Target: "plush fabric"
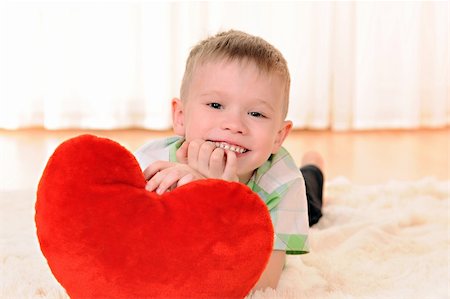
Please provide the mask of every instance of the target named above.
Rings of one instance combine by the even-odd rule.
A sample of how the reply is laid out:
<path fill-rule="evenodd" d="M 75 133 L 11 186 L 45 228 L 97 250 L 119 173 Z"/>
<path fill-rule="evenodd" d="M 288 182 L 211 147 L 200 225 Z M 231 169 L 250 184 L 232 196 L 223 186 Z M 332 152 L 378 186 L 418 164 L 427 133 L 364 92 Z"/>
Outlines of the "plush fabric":
<path fill-rule="evenodd" d="M 273 229 L 267 208 L 255 193 L 242 184 L 209 179 L 193 182 L 160 196 L 145 190 L 145 179 L 133 155 L 123 147 L 114 141 L 89 135 L 82 135 L 62 143 L 50 158 L 38 186 L 35 219 L 40 247 L 47 260 L 52 273 L 65 289 L 71 298 L 144 298 L 151 297 L 174 298 L 242 298 L 251 290 L 267 264 L 273 245 Z"/>
<path fill-rule="evenodd" d="M 450 298 L 449 282 L 450 278 L 449 263 L 450 241 L 449 226 L 450 182 L 429 178 L 404 182 L 397 181 L 376 185 L 360 185 L 343 178 L 333 178 L 326 181 L 325 188 L 326 199 L 323 216 L 317 225 L 312 228 L 309 235 L 311 250 L 310 254 L 287 257 L 287 264 L 276 290 L 259 291 L 247 297 L 253 299 L 296 299 L 301 298 L 340 299 L 373 298 L 379 299 L 394 298 Z M 0 189 L 0 298 L 17 299 L 27 298 L 46 299 L 68 299 L 67 294 L 53 276 L 39 248 L 34 222 L 35 189 L 22 189 L 13 190 Z"/>

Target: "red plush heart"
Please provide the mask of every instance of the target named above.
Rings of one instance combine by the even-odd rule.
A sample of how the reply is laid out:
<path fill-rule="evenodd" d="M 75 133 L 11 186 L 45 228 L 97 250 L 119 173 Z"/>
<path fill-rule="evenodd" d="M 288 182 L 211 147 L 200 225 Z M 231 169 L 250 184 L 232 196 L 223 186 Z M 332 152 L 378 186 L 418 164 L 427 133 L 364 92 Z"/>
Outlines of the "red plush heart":
<path fill-rule="evenodd" d="M 54 275 L 72 298 L 146 298 L 150 297 L 177 298 L 242 298 L 251 290 L 267 264 L 273 245 L 273 229 L 267 208 L 258 196 L 242 184 L 209 179 L 190 183 L 161 196 L 145 191 L 145 179 L 134 156 L 120 145 L 110 140 L 89 135 L 83 135 L 67 141 L 60 145 L 49 160 L 38 187 L 35 218 L 40 246 Z"/>

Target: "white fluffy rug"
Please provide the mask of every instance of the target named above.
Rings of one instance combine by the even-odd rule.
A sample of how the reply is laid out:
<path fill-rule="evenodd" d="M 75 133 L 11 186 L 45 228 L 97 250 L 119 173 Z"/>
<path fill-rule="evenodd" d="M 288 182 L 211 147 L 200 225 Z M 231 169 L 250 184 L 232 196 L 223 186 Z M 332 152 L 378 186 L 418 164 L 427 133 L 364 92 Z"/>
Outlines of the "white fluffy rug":
<path fill-rule="evenodd" d="M 449 298 L 450 246 L 449 219 L 450 183 L 427 178 L 416 182 L 392 182 L 388 184 L 375 186 L 356 186 L 344 179 L 336 179 L 326 184 L 327 201 L 323 218 L 310 232 L 311 254 L 288 257 L 288 262 L 277 290 L 268 290 L 250 295 L 252 299 L 271 298 L 421 298 Z M 34 221 L 34 190 L 0 191 L 0 298 L 68 298 L 63 290 L 52 276 L 40 252 L 35 234 Z"/>

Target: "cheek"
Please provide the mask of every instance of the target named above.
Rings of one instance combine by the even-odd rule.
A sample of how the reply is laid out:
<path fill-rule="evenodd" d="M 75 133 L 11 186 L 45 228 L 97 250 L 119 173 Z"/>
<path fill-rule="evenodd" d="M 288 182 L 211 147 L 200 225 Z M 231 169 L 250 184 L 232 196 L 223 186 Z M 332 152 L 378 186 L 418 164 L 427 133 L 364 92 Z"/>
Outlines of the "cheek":
<path fill-rule="evenodd" d="M 199 116 L 195 109 L 190 109 L 185 112 L 185 122 L 186 130 L 189 131 L 196 130 L 194 129 L 200 125 L 198 121 L 195 120 L 197 120 Z"/>
<path fill-rule="evenodd" d="M 269 156 L 273 153 L 277 151 L 278 151 L 278 147 L 276 145 L 278 138 L 278 131 L 274 131 L 272 128 L 271 133 L 267 133 L 267 130 L 265 134 L 259 134 L 260 137 L 258 141 L 261 150 Z"/>
<path fill-rule="evenodd" d="M 259 127 L 257 130 L 258 142 L 267 147 L 267 146 L 271 145 L 275 142 L 277 135 L 277 130 L 273 127 L 275 126 L 266 126 L 262 127 Z"/>
<path fill-rule="evenodd" d="M 255 141 L 254 139 L 253 146 L 254 144 L 253 150 L 256 150 L 257 155 L 253 157 L 259 161 L 257 162 L 263 162 L 269 158 L 272 153 L 274 145 L 274 140 L 270 136 L 264 135 L 259 135 Z"/>
<path fill-rule="evenodd" d="M 187 124 L 186 129 L 186 140 L 191 141 L 191 140 L 200 138 L 202 139 L 207 137 L 207 133 L 209 132 L 211 124 L 209 120 L 204 117 L 199 116 L 195 116 L 192 121 Z M 198 119 L 200 119 L 203 121 L 198 121 Z"/>

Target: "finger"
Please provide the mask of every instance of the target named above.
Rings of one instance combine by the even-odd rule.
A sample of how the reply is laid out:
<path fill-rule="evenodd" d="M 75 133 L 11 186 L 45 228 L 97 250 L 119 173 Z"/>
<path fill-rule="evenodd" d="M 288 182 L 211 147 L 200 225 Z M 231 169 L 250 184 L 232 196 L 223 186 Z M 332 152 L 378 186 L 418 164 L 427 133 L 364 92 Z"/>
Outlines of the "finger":
<path fill-rule="evenodd" d="M 150 192 L 154 191 L 155 190 L 159 187 L 160 182 L 163 180 L 163 175 L 160 173 L 162 172 L 158 172 L 152 176 L 148 181 L 146 184 L 145 189 Z"/>
<path fill-rule="evenodd" d="M 151 188 L 145 188 L 150 191 L 151 191 L 155 190 L 157 194 L 162 194 L 167 191 L 171 190 L 172 188 L 176 187 L 178 180 L 185 174 L 183 174 L 178 170 L 171 169 L 167 169 L 157 173 L 157 174 L 146 184 L 151 186 Z"/>
<path fill-rule="evenodd" d="M 226 162 L 224 172 L 222 178 L 226 180 L 233 181 L 237 181 L 239 180 L 237 174 L 237 160 L 236 153 L 231 151 L 226 151 Z"/>
<path fill-rule="evenodd" d="M 212 142 L 208 141 L 206 141 L 200 146 L 197 165 L 198 169 L 197 170 L 208 177 L 211 177 L 210 168 L 210 162 L 211 156 L 216 147 Z"/>
<path fill-rule="evenodd" d="M 217 178 L 221 178 L 224 173 L 225 166 L 226 160 L 226 155 L 224 150 L 220 148 L 215 148 L 212 153 L 210 157 L 209 164 L 209 170 L 211 177 Z"/>
<path fill-rule="evenodd" d="M 187 153 L 188 159 L 188 165 L 192 168 L 196 170 L 198 169 L 198 157 L 200 148 L 202 143 L 204 143 L 204 141 L 200 139 L 195 139 L 197 140 L 190 141 L 188 147 L 188 155 Z"/>
<path fill-rule="evenodd" d="M 188 173 L 188 174 L 184 176 L 178 181 L 177 186 L 178 187 L 182 186 L 193 181 L 194 181 L 194 175 L 190 173 Z"/>
<path fill-rule="evenodd" d="M 148 180 L 154 176 L 154 175 L 160 171 L 168 168 L 173 166 L 173 163 L 168 161 L 156 161 L 148 166 L 143 172 L 145 179 Z"/>
<path fill-rule="evenodd" d="M 189 143 L 190 142 L 184 141 L 181 146 L 176 152 L 176 157 L 178 162 L 180 163 L 187 164 L 188 162 L 188 158 L 187 160 L 188 155 L 188 151 Z"/>
<path fill-rule="evenodd" d="M 180 176 L 178 172 L 173 172 L 173 171 L 164 175 L 164 177 L 157 188 L 156 189 L 156 193 L 160 195 L 175 188 L 177 185 L 177 183 L 180 178 Z"/>
<path fill-rule="evenodd" d="M 187 156 L 188 164 L 191 168 L 196 169 L 197 169 L 197 164 L 198 154 L 199 148 L 200 146 L 196 140 L 189 142 L 188 147 L 188 152 Z"/>

